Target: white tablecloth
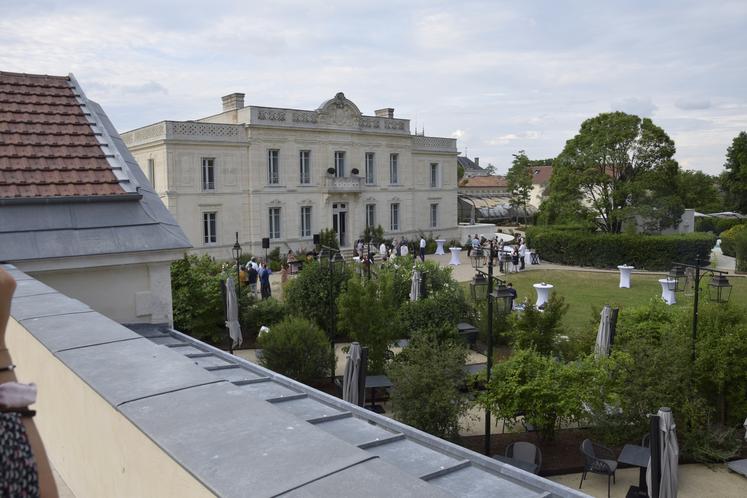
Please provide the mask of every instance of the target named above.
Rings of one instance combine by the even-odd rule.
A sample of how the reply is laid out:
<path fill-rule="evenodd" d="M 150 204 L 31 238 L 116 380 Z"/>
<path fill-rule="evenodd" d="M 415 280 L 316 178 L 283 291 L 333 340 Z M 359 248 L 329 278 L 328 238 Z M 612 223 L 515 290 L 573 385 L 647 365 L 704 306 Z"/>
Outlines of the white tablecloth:
<path fill-rule="evenodd" d="M 676 304 L 676 300 L 674 288 L 676 284 L 676 280 L 664 279 L 659 279 L 658 281 L 662 288 L 662 292 L 661 297 L 665 302 L 666 304 L 671 305 Z"/>
<path fill-rule="evenodd" d="M 443 255 L 445 254 L 444 247 L 444 243 L 447 241 L 444 239 L 436 239 L 437 247 L 435 253 L 437 255 Z"/>
<path fill-rule="evenodd" d="M 450 247 L 449 250 L 451 253 L 451 258 L 449 262 L 449 265 L 459 265 L 461 264 L 460 257 L 460 253 L 462 249 L 459 247 Z"/>
<path fill-rule="evenodd" d="M 535 306 L 538 308 L 547 302 L 549 298 L 549 294 L 550 290 L 555 287 L 552 284 L 539 283 L 532 285 L 536 289 L 537 295 L 537 300 Z"/>
<path fill-rule="evenodd" d="M 630 288 L 631 284 L 630 280 L 631 274 L 634 268 L 633 266 L 624 265 L 620 265 L 616 268 L 618 268 L 620 272 L 620 279 L 619 288 Z"/>

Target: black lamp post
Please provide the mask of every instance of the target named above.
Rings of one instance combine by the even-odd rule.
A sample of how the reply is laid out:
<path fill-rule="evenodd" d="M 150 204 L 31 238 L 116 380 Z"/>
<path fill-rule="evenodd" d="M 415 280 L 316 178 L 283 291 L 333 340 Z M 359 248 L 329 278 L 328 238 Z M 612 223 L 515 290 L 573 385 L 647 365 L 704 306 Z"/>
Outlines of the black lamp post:
<path fill-rule="evenodd" d="M 497 278 L 493 277 L 493 264 L 494 250 L 493 243 L 491 239 L 488 256 L 488 270 L 487 275 L 477 268 L 485 264 L 485 257 L 481 249 L 474 250 L 470 257 L 477 272 L 470 285 L 470 290 L 473 300 L 478 301 L 487 300 L 487 356 L 486 387 L 490 380 L 493 360 L 493 321 L 494 303 L 500 316 L 509 309 L 512 296 L 506 289 L 504 282 Z M 491 455 L 491 412 L 489 408 L 485 412 L 485 436 L 484 449 L 486 457 Z M 498 289 L 494 292 L 494 281 L 498 283 Z M 473 254 L 479 250 L 479 255 Z"/>
<path fill-rule="evenodd" d="M 721 303 L 727 303 L 730 296 L 732 286 L 725 275 L 727 272 L 713 269 L 705 266 L 701 266 L 701 259 L 697 255 L 695 265 L 680 263 L 676 263 L 671 271 L 668 278 L 676 280 L 675 291 L 681 291 L 685 289 L 685 283 L 680 284 L 680 280 L 686 280 L 685 272 L 685 268 L 689 268 L 694 270 L 694 275 L 693 279 L 694 287 L 692 330 L 692 342 L 691 361 L 694 364 L 696 356 L 696 344 L 698 321 L 698 310 L 700 286 L 701 279 L 706 275 L 712 275 L 712 279 L 709 285 L 709 299 L 714 302 Z"/>
<path fill-rule="evenodd" d="M 242 254 L 242 249 L 238 239 L 238 232 L 236 232 L 236 240 L 232 250 L 233 257 L 236 262 L 237 272 L 237 285 L 240 290 L 240 258 Z"/>

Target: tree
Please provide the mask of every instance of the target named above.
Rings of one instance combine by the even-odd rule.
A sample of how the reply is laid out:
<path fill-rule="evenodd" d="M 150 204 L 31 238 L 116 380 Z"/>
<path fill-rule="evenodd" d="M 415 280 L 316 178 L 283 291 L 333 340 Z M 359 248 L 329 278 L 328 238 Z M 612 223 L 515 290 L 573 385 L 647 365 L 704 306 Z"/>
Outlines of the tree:
<path fill-rule="evenodd" d="M 560 196 L 569 199 L 580 199 L 587 204 L 601 231 L 620 233 L 624 221 L 640 214 L 650 222 L 662 227 L 678 223 L 682 212 L 682 207 L 677 195 L 676 188 L 679 166 L 673 158 L 675 151 L 674 143 L 666 133 L 649 119 L 618 112 L 601 114 L 582 123 L 579 133 L 566 143 L 565 148 L 555 161 L 550 196 Z"/>
<path fill-rule="evenodd" d="M 464 368 L 467 355 L 467 348 L 457 341 L 439 341 L 439 337 L 446 335 L 443 331 L 430 330 L 416 335 L 410 343 L 391 363 L 387 372 L 393 383 L 392 396 L 392 407 L 394 416 L 400 421 L 439 437 L 452 439 L 458 436 L 460 417 L 465 414 L 470 403 L 460 389 L 465 383 L 466 374 Z"/>
<path fill-rule="evenodd" d="M 515 321 L 512 333 L 512 346 L 517 349 L 534 349 L 538 354 L 549 355 L 555 351 L 558 336 L 562 334 L 562 320 L 570 305 L 565 304 L 564 298 L 553 292 L 543 310 L 538 310 L 534 305 L 528 305 Z"/>
<path fill-rule="evenodd" d="M 700 171 L 685 170 L 680 172 L 678 179 L 678 188 L 679 196 L 684 207 L 694 209 L 699 212 L 708 213 L 722 211 L 723 199 L 717 188 L 717 179 Z"/>
<path fill-rule="evenodd" d="M 747 132 L 742 131 L 733 140 L 732 144 L 727 150 L 725 167 L 726 171 L 723 172 L 720 178 L 722 188 L 726 194 L 727 202 L 732 209 L 742 213 L 747 213 Z"/>
<path fill-rule="evenodd" d="M 516 219 L 518 224 L 518 209 L 522 207 L 524 215 L 524 222 L 526 225 L 527 207 L 532 188 L 532 176 L 530 170 L 529 160 L 523 150 L 513 155 L 514 159 L 512 165 L 507 174 L 508 188 L 511 195 L 510 203 L 517 211 Z"/>
<path fill-rule="evenodd" d="M 491 163 L 488 163 L 487 167 L 483 170 L 489 175 L 495 175 L 496 171 L 496 167 Z"/>

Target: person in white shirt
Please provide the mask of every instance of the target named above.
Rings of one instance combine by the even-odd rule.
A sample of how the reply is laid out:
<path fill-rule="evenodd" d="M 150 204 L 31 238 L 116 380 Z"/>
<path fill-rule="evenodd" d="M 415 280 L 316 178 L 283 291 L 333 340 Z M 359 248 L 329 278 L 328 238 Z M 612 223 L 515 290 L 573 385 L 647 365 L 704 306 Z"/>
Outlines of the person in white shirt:
<path fill-rule="evenodd" d="M 421 261 L 423 261 L 424 263 L 425 257 L 426 241 L 424 237 L 422 235 L 420 241 L 419 245 L 419 249 Z"/>
<path fill-rule="evenodd" d="M 520 270 L 524 270 L 525 268 L 525 260 L 526 252 L 527 248 L 525 244 L 522 239 L 522 241 L 519 247 L 520 269 Z"/>
<path fill-rule="evenodd" d="M 382 241 L 379 247 L 379 252 L 382 259 L 385 260 L 387 259 L 388 252 L 385 241 Z"/>

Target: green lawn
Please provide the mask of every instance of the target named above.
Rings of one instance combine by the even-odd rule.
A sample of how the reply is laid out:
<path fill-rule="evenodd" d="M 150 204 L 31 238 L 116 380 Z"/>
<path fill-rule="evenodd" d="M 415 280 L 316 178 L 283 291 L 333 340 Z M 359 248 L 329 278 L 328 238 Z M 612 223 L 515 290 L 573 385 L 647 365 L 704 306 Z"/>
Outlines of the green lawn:
<path fill-rule="evenodd" d="M 621 314 L 628 307 L 646 304 L 650 299 L 661 295 L 661 287 L 657 281 L 664 275 L 632 274 L 630 289 L 619 289 L 619 273 L 604 273 L 563 270 L 534 270 L 510 275 L 508 281 L 513 283 L 520 302 L 527 296 L 532 303 L 536 301 L 536 293 L 532 285 L 541 281 L 554 285 L 554 291 L 564 298 L 569 307 L 563 323 L 570 329 L 579 330 L 592 326 L 592 319 L 596 322 L 599 318 L 598 311 L 606 304 L 620 307 Z M 734 277 L 729 279 L 733 286 L 730 302 L 747 308 L 747 277 Z M 687 306 L 692 309 L 692 296 L 677 293 L 677 307 Z M 708 276 L 701 281 L 702 294 L 700 299 L 707 299 L 707 286 L 710 281 Z M 592 315 L 592 308 L 597 309 L 597 314 Z"/>

